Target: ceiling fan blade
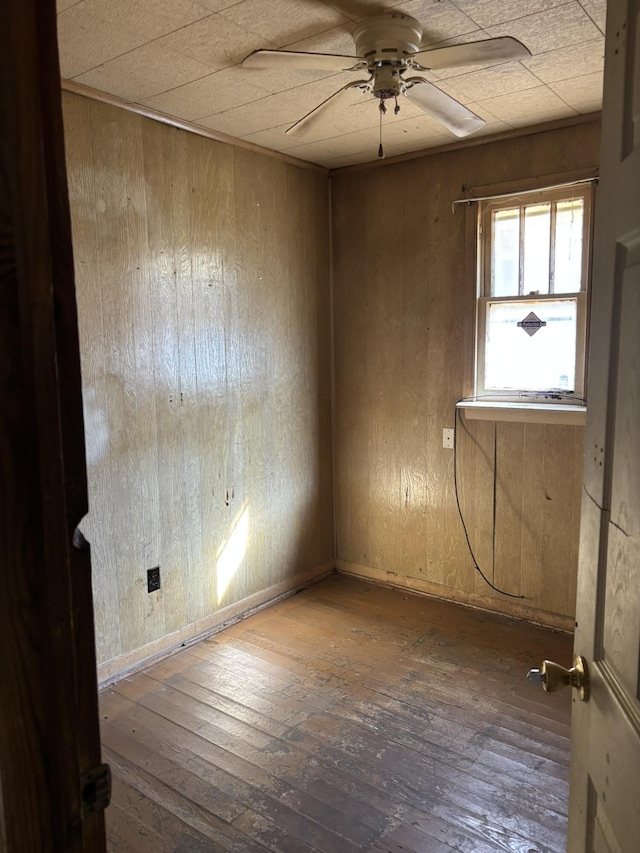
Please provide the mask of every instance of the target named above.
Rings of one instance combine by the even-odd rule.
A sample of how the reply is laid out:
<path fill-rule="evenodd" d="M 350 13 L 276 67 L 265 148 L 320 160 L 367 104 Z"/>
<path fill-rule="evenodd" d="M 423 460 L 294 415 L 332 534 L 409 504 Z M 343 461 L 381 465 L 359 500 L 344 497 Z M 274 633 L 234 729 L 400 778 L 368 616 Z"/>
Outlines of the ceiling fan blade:
<path fill-rule="evenodd" d="M 286 130 L 286 134 L 297 135 L 305 135 L 334 112 L 350 103 L 350 99 L 347 96 L 350 90 L 359 89 L 364 92 L 369 91 L 369 82 L 365 80 L 360 80 L 347 85 L 330 96 L 307 114 Z"/>
<path fill-rule="evenodd" d="M 271 50 L 261 49 L 251 53 L 243 60 L 242 66 L 252 68 L 297 69 L 330 71 L 337 72 L 366 67 L 366 61 L 361 57 L 318 53 L 280 50 Z"/>
<path fill-rule="evenodd" d="M 457 136 L 462 137 L 469 135 L 484 126 L 486 122 L 466 107 L 423 78 L 415 77 L 406 80 L 407 88 L 405 95 L 410 101 L 435 118 Z"/>
<path fill-rule="evenodd" d="M 501 37 L 420 51 L 411 58 L 416 60 L 424 70 L 437 70 L 468 65 L 495 63 L 520 60 L 528 58 L 531 54 L 527 47 L 515 38 L 509 37 Z"/>

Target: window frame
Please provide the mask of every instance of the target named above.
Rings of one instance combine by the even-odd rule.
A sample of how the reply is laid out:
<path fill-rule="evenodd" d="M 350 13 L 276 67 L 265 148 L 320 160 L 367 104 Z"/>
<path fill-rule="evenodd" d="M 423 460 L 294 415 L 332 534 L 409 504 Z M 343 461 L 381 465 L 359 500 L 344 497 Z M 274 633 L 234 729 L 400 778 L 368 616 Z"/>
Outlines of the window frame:
<path fill-rule="evenodd" d="M 503 404 L 514 403 L 520 406 L 524 403 L 531 406 L 555 404 L 585 406 L 588 339 L 588 319 L 590 291 L 595 181 L 593 177 L 563 186 L 555 185 L 536 187 L 509 192 L 506 188 L 504 192 L 477 199 L 474 212 L 475 220 L 475 336 L 474 359 L 474 396 L 478 399 L 495 401 Z M 522 293 L 522 269 L 519 273 L 520 283 L 518 295 L 491 296 L 491 258 L 492 236 L 491 217 L 496 210 L 519 208 L 522 221 L 524 207 L 538 203 L 566 201 L 580 197 L 584 200 L 581 281 L 581 288 L 578 292 Z M 575 376 L 574 389 L 566 392 L 559 389 L 537 392 L 524 389 L 485 389 L 484 378 L 487 308 L 490 304 L 535 301 L 556 301 L 563 299 L 575 301 L 577 311 Z M 553 246 L 555 236 L 553 226 L 555 218 L 552 212 L 550 239 L 550 270 L 554 261 Z M 520 267 L 523 263 L 523 231 L 520 227 Z"/>

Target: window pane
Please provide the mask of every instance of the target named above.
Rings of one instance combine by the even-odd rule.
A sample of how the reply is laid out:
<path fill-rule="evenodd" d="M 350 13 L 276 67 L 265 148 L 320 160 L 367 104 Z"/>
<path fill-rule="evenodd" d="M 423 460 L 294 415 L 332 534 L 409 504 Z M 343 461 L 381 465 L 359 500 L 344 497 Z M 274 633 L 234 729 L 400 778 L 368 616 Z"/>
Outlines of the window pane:
<path fill-rule="evenodd" d="M 525 295 L 536 293 L 549 293 L 550 224 L 551 220 L 551 207 L 550 203 L 525 206 L 524 265 L 524 280 L 523 291 Z"/>
<path fill-rule="evenodd" d="M 520 253 L 519 218 L 519 208 L 495 211 L 492 216 L 491 265 L 491 296 L 502 296 L 517 295 L 519 291 L 519 257 Z"/>
<path fill-rule="evenodd" d="M 533 300 L 501 303 L 488 303 L 487 308 L 485 362 L 485 390 L 510 390 L 543 391 L 558 390 L 569 392 L 574 391 L 577 314 L 577 303 L 575 299 L 537 301 Z M 547 324 L 531 334 L 527 333 L 535 327 L 530 323 L 522 327 L 517 326 L 531 313 Z"/>
<path fill-rule="evenodd" d="M 554 275 L 554 292 L 558 293 L 579 292 L 581 288 L 584 203 L 583 199 L 570 200 L 557 203 L 556 224 L 555 266 Z"/>

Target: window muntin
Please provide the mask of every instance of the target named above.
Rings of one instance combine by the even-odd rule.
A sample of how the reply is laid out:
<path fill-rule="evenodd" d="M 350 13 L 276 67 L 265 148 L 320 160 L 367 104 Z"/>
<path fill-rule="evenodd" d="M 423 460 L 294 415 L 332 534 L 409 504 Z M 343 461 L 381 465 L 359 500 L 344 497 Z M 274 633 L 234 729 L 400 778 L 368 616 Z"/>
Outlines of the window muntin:
<path fill-rule="evenodd" d="M 586 320 L 591 198 L 591 185 L 574 187 L 542 191 L 495 199 L 482 203 L 479 209 L 479 279 L 476 394 L 508 400 L 518 396 L 535 401 L 584 397 Z"/>

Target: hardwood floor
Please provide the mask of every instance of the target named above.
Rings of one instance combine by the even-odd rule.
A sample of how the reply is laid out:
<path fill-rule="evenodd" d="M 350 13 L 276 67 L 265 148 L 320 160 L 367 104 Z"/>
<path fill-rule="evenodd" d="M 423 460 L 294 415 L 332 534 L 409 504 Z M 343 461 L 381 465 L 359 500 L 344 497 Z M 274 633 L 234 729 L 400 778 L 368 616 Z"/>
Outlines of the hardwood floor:
<path fill-rule="evenodd" d="M 213 851 L 321 853 L 431 853 L 509 851 L 513 853 L 562 853 L 566 850 L 570 692 L 548 695 L 526 683 L 526 671 L 546 657 L 568 665 L 572 655 L 572 638 L 527 624 L 335 575 L 329 579 L 101 692 L 102 743 L 114 776 L 112 804 L 106 815 L 110 851 L 209 853 Z"/>

